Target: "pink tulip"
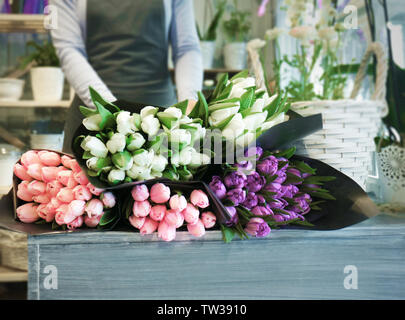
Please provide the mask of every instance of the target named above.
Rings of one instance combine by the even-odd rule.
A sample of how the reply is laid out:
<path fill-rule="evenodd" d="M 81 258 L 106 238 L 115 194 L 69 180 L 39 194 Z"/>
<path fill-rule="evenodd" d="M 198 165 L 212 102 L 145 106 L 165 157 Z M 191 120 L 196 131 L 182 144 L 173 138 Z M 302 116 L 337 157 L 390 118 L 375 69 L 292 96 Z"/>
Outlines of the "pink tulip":
<path fill-rule="evenodd" d="M 171 241 L 175 239 L 176 235 L 176 230 L 175 226 L 172 226 L 168 224 L 164 221 L 162 221 L 159 223 L 158 230 L 158 237 L 165 241 Z"/>
<path fill-rule="evenodd" d="M 27 188 L 30 193 L 35 196 L 45 193 L 46 189 L 46 185 L 44 182 L 33 180 L 35 181 L 31 181 L 28 185 Z"/>
<path fill-rule="evenodd" d="M 46 209 L 49 214 L 54 214 L 56 213 L 56 209 L 60 206 L 61 203 L 57 200 L 59 204 L 59 205 L 56 206 L 52 200 L 57 198 L 51 198 L 51 200 L 46 205 Z"/>
<path fill-rule="evenodd" d="M 168 210 L 165 216 L 164 221 L 168 224 L 177 228 L 181 226 L 182 225 L 184 221 L 184 217 L 183 216 L 179 211 L 171 209 L 172 210 Z"/>
<path fill-rule="evenodd" d="M 102 215 L 98 216 L 90 217 L 86 215 L 85 217 L 84 215 L 84 222 L 87 227 L 92 228 L 96 228 L 99 223 L 102 217 Z"/>
<path fill-rule="evenodd" d="M 20 206 L 16 209 L 17 215 L 20 221 L 24 223 L 32 223 L 38 220 L 39 218 L 37 211 L 38 206 L 33 203 L 28 203 Z"/>
<path fill-rule="evenodd" d="M 68 182 L 70 177 L 73 176 L 73 172 L 70 170 L 62 170 L 58 173 L 57 178 L 57 180 L 65 186 L 67 186 Z"/>
<path fill-rule="evenodd" d="M 56 180 L 60 169 L 59 167 L 42 167 L 41 172 L 42 181 L 46 182 L 50 182 Z"/>
<path fill-rule="evenodd" d="M 80 172 L 74 172 L 73 176 L 75 180 L 76 180 L 78 184 L 83 185 L 85 186 L 89 184 L 89 181 L 86 175 L 83 171 L 78 171 Z"/>
<path fill-rule="evenodd" d="M 188 223 L 187 228 L 190 234 L 194 235 L 192 236 L 200 237 L 204 235 L 205 233 L 205 228 L 203 222 L 199 218 L 195 224 L 189 224 Z"/>
<path fill-rule="evenodd" d="M 114 207 L 116 203 L 116 199 L 113 193 L 111 192 L 105 192 L 100 195 L 100 199 L 101 199 L 103 203 L 106 208 L 112 208 Z"/>
<path fill-rule="evenodd" d="M 150 197 L 153 202 L 161 204 L 162 203 L 166 203 L 170 198 L 170 188 L 162 183 L 157 183 L 153 185 L 150 191 Z"/>
<path fill-rule="evenodd" d="M 186 222 L 192 224 L 196 223 L 198 221 L 199 217 L 199 210 L 196 208 L 190 203 L 188 203 L 186 208 L 182 211 L 182 213 Z"/>
<path fill-rule="evenodd" d="M 33 201 L 37 203 L 41 203 L 45 204 L 49 203 L 51 198 L 50 197 L 48 194 L 44 193 L 39 195 L 34 195 L 33 197 Z"/>
<path fill-rule="evenodd" d="M 65 187 L 61 189 L 56 196 L 56 198 L 62 202 L 67 203 L 69 203 L 75 199 L 74 195 L 73 190 L 66 187 Z"/>
<path fill-rule="evenodd" d="M 152 219 L 156 221 L 162 221 L 165 215 L 167 210 L 165 205 L 156 205 L 152 207 L 150 212 L 149 214 Z"/>
<path fill-rule="evenodd" d="M 44 219 L 47 223 L 52 222 L 55 216 L 56 210 L 52 210 L 54 209 L 52 207 L 50 212 L 49 202 L 48 204 L 40 204 L 37 208 L 37 212 L 40 218 Z"/>
<path fill-rule="evenodd" d="M 69 163 L 70 167 L 74 173 L 78 173 L 83 171 L 82 170 L 76 159 L 71 159 Z"/>
<path fill-rule="evenodd" d="M 68 224 L 67 223 L 67 228 L 70 230 L 75 230 L 73 229 L 80 228 L 83 224 L 84 220 L 82 216 L 77 216 L 79 217 L 76 217 L 73 221 Z"/>
<path fill-rule="evenodd" d="M 181 211 L 185 209 L 187 205 L 187 201 L 185 197 L 181 195 L 176 195 L 178 194 L 171 196 L 170 200 L 169 205 L 170 203 L 170 208 L 176 210 Z"/>
<path fill-rule="evenodd" d="M 32 179 L 32 178 L 27 172 L 27 168 L 22 165 L 18 163 L 17 162 L 14 166 L 14 173 L 19 179 L 27 181 L 31 181 Z"/>
<path fill-rule="evenodd" d="M 52 197 L 56 197 L 56 196 L 58 193 L 63 187 L 63 185 L 59 182 L 55 180 L 56 181 L 49 182 L 47 183 L 46 188 L 46 193 L 50 195 Z"/>
<path fill-rule="evenodd" d="M 216 221 L 216 217 L 212 212 L 208 211 L 203 213 L 202 212 L 201 219 L 206 229 L 212 228 L 215 225 Z"/>
<path fill-rule="evenodd" d="M 46 150 L 42 151 L 39 151 L 38 154 L 39 158 L 43 165 L 48 166 L 58 167 L 61 163 L 61 159 L 60 155 L 54 152 L 50 151 L 44 151 Z"/>
<path fill-rule="evenodd" d="M 151 206 L 149 202 L 150 201 L 144 200 L 146 201 L 134 201 L 133 208 L 133 214 L 138 217 L 145 217 L 149 214 L 151 210 Z"/>
<path fill-rule="evenodd" d="M 103 213 L 103 203 L 98 199 L 91 199 L 87 204 L 85 208 L 85 212 L 87 213 L 89 217 L 102 215 Z"/>
<path fill-rule="evenodd" d="M 27 167 L 27 171 L 28 175 L 29 175 L 36 180 L 42 180 L 42 169 L 43 165 L 39 163 L 33 163 Z"/>
<path fill-rule="evenodd" d="M 190 196 L 190 200 L 192 204 L 200 208 L 205 208 L 209 206 L 209 201 L 207 195 L 201 190 L 193 190 Z"/>
<path fill-rule="evenodd" d="M 101 189 L 94 186 L 90 183 L 89 184 L 88 182 L 87 187 L 93 195 L 98 196 L 103 192 L 104 192 L 104 189 Z"/>
<path fill-rule="evenodd" d="M 143 225 L 140 230 L 141 235 L 150 234 L 151 234 L 157 230 L 159 223 L 160 222 L 155 221 L 152 219 L 148 217 L 146 217 Z"/>
<path fill-rule="evenodd" d="M 141 185 L 137 185 L 133 187 L 131 192 L 132 196 L 135 201 L 142 201 L 147 200 L 149 196 L 149 192 L 147 186 L 143 184 Z"/>
<path fill-rule="evenodd" d="M 70 165 L 70 161 L 73 159 L 69 157 L 70 156 L 64 155 L 61 158 L 61 162 L 63 166 L 69 169 L 71 169 Z"/>
<path fill-rule="evenodd" d="M 133 215 L 130 215 L 129 220 L 130 224 L 134 227 L 138 229 L 141 229 L 146 219 L 145 217 L 137 217 Z"/>
<path fill-rule="evenodd" d="M 63 203 L 64 205 L 64 203 L 57 199 L 56 196 L 54 197 L 52 197 L 49 203 L 51 203 L 51 204 L 55 209 L 59 208 Z"/>
<path fill-rule="evenodd" d="M 86 202 L 82 200 L 73 200 L 73 201 L 69 203 L 69 209 L 73 214 L 73 215 L 77 217 L 83 215 L 85 211 Z"/>
<path fill-rule="evenodd" d="M 65 217 L 68 213 L 68 205 L 66 204 L 62 204 L 61 206 L 56 209 L 55 220 L 55 221 L 58 225 L 62 225 L 65 224 Z"/>
<path fill-rule="evenodd" d="M 67 184 L 66 186 L 71 189 L 75 188 L 78 184 L 78 183 L 74 177 L 73 178 L 73 174 L 69 179 Z"/>
<path fill-rule="evenodd" d="M 28 187 L 29 182 L 27 181 L 22 181 L 18 186 L 17 193 L 17 197 L 22 200 L 28 202 L 29 202 L 33 201 L 32 197 L 34 196 L 29 192 Z"/>
<path fill-rule="evenodd" d="M 73 189 L 75 199 L 80 200 L 88 201 L 89 200 L 92 198 L 92 195 L 90 191 L 86 186 L 78 185 Z"/>
<path fill-rule="evenodd" d="M 24 167 L 28 168 L 29 165 L 36 163 L 41 164 L 41 162 L 38 155 L 36 151 L 31 150 L 24 153 L 21 158 L 21 162 Z"/>

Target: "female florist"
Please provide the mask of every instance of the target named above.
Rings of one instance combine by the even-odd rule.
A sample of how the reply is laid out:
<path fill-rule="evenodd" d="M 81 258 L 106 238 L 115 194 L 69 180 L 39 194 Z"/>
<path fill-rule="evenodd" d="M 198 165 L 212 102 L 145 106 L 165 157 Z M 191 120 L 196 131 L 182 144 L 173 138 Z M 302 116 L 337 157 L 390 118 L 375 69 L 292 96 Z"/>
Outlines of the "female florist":
<path fill-rule="evenodd" d="M 29 46 L 36 50 L 19 60 L 20 64 L 8 77 L 31 74 L 33 97 L 3 100 L 14 108 L 25 106 L 33 115 L 30 143 L 12 130 L 0 129 L 0 137 L 16 157 L 11 161 L 9 185 L 0 201 L 0 238 L 1 258 L 0 275 L 23 285 L 14 291 L 6 286 L 5 292 L 22 293 L 24 299 L 220 299 L 320 298 L 344 298 L 334 282 L 334 265 L 373 264 L 381 258 L 400 264 L 404 245 L 405 221 L 401 215 L 405 191 L 403 183 L 401 120 L 392 92 L 392 57 L 377 34 L 375 11 L 387 12 L 387 4 L 377 8 L 369 1 L 241 1 L 235 0 L 191 1 L 84 1 L 87 7 L 73 1 L 25 1 L 18 14 L 21 2 L 4 1 L 1 18 L 11 23 L 12 19 L 46 19 L 57 11 L 58 26 L 35 31 Z M 50 98 L 36 91 L 38 71 L 58 69 L 67 89 L 57 98 Z M 405 274 L 398 274 L 389 292 L 374 292 L 373 274 L 386 268 L 383 263 L 378 270 L 365 270 L 368 288 L 353 298 L 380 298 L 393 293 L 404 295 L 399 285 Z M 58 144 L 47 144 L 46 139 L 59 125 L 35 118 L 47 114 L 62 119 Z M 346 24 L 357 4 L 367 21 L 353 34 Z M 308 285 L 316 275 L 321 275 L 328 288 L 320 290 L 319 284 Z M 385 152 L 388 148 L 397 150 L 391 161 Z M 43 84 L 42 89 L 53 94 L 52 86 Z M 376 245 L 385 252 L 375 255 Z M 388 173 L 388 184 L 382 184 Z M 281 283 L 279 279 L 295 280 Z"/>

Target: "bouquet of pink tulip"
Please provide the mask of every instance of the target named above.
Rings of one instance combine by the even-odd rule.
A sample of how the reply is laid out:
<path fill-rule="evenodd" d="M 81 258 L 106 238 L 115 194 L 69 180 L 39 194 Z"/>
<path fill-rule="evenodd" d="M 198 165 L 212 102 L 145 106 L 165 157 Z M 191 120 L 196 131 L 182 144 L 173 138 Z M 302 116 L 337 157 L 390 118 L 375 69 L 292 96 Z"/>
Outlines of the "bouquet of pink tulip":
<path fill-rule="evenodd" d="M 94 187 L 88 180 L 85 174 L 81 169 L 76 160 L 66 155 L 61 155 L 56 152 L 44 150 L 39 151 L 31 150 L 23 154 L 19 162 L 14 165 L 14 174 L 21 180 L 16 187 L 15 194 L 17 198 L 25 202 L 16 208 L 16 213 L 19 220 L 24 223 L 52 223 L 52 228 L 75 229 L 80 227 L 84 224 L 91 228 L 101 225 L 107 225 L 110 221 L 109 214 L 116 205 L 116 199 L 113 193 Z"/>
<path fill-rule="evenodd" d="M 133 187 L 129 198 L 126 205 L 127 217 L 131 225 L 139 230 L 142 235 L 147 234 L 151 234 L 157 231 L 159 238 L 165 241 L 171 241 L 175 239 L 176 235 L 176 231 L 186 223 L 188 232 L 194 236 L 199 237 L 205 235 L 205 229 L 212 228 L 216 223 L 216 217 L 214 213 L 208 210 L 210 203 L 207 195 L 203 190 L 194 189 L 188 196 L 178 191 L 172 189 L 163 183 L 158 182 L 149 187 L 144 184 L 139 184 Z M 205 211 L 200 213 L 200 209 Z"/>

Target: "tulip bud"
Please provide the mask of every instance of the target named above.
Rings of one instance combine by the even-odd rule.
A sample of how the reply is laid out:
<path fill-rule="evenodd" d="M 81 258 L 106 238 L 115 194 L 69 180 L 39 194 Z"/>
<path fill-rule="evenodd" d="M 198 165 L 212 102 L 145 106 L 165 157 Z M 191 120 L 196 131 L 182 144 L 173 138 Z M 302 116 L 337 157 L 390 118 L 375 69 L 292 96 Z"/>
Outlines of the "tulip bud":
<path fill-rule="evenodd" d="M 101 131 L 100 124 L 102 120 L 102 119 L 101 115 L 97 113 L 97 114 L 92 115 L 83 119 L 82 123 L 87 130 L 92 131 Z"/>
<path fill-rule="evenodd" d="M 133 205 L 133 214 L 138 217 L 144 217 L 148 216 L 151 210 L 151 206 L 149 202 L 150 201 L 145 200 L 143 201 L 135 201 Z"/>
<path fill-rule="evenodd" d="M 67 186 L 69 179 L 73 174 L 74 173 L 70 170 L 61 170 L 57 175 L 57 181 L 61 183 L 66 186 Z"/>
<path fill-rule="evenodd" d="M 160 222 L 155 221 L 152 219 L 148 217 L 146 217 L 143 225 L 140 230 L 140 233 L 143 235 L 147 234 L 151 234 L 157 230 L 159 223 Z"/>
<path fill-rule="evenodd" d="M 108 181 L 113 184 L 116 184 L 124 180 L 125 178 L 125 171 L 116 169 L 114 169 L 110 171 L 108 175 Z"/>
<path fill-rule="evenodd" d="M 98 188 L 94 186 L 90 183 L 89 184 L 88 182 L 87 187 L 92 194 L 96 196 L 99 196 L 103 191 L 104 193 L 104 189 Z"/>
<path fill-rule="evenodd" d="M 52 211 L 49 210 L 49 203 L 47 204 L 40 204 L 37 208 L 37 214 L 38 214 L 40 218 L 44 219 L 48 223 L 53 221 L 56 211 L 56 207 L 55 209 L 51 208 Z"/>
<path fill-rule="evenodd" d="M 73 173 L 73 177 L 75 181 L 79 184 L 84 186 L 88 185 L 89 181 L 84 171 L 80 171 L 80 172 Z"/>
<path fill-rule="evenodd" d="M 193 224 L 197 222 L 199 218 L 199 210 L 196 208 L 190 203 L 188 203 L 186 208 L 182 211 L 182 213 L 186 222 L 190 224 Z"/>
<path fill-rule="evenodd" d="M 175 239 L 176 235 L 176 230 L 175 226 L 170 225 L 165 222 L 166 221 L 162 221 L 159 223 L 158 230 L 158 237 L 165 241 L 171 241 Z"/>
<path fill-rule="evenodd" d="M 184 129 L 175 129 L 171 131 L 170 132 L 170 142 L 174 143 L 175 144 L 180 145 L 184 144 L 189 145 L 191 141 L 191 133 L 188 131 Z"/>
<path fill-rule="evenodd" d="M 46 184 L 43 182 L 34 180 L 28 184 L 27 188 L 30 193 L 35 196 L 39 195 L 45 192 L 46 190 Z"/>
<path fill-rule="evenodd" d="M 27 169 L 22 165 L 18 163 L 17 162 L 14 166 L 14 173 L 19 179 L 27 181 L 31 181 L 32 179 L 32 177 L 27 173 Z"/>
<path fill-rule="evenodd" d="M 70 230 L 75 230 L 73 229 L 80 228 L 83 224 L 84 220 L 82 216 L 79 216 L 74 219 L 76 220 L 74 220 L 68 224 L 67 223 L 67 228 Z"/>
<path fill-rule="evenodd" d="M 136 126 L 135 125 L 134 120 L 129 111 L 120 111 L 117 116 L 116 118 L 117 126 L 117 131 L 121 134 L 126 135 L 132 133 L 137 130 Z"/>
<path fill-rule="evenodd" d="M 33 196 L 31 192 L 28 189 L 29 182 L 27 181 L 22 181 L 18 186 L 17 193 L 17 197 L 22 200 L 28 202 L 34 201 L 33 200 Z"/>
<path fill-rule="evenodd" d="M 33 199 L 33 201 L 38 203 L 42 203 L 46 204 L 49 203 L 50 199 L 51 199 L 50 196 L 45 193 L 43 194 L 37 195 L 35 196 L 34 194 Z"/>
<path fill-rule="evenodd" d="M 113 163 L 118 169 L 123 170 L 129 170 L 132 166 L 134 161 L 131 154 L 126 150 L 122 152 L 118 152 L 114 154 L 113 153 L 112 160 Z"/>
<path fill-rule="evenodd" d="M 134 200 L 137 201 L 142 201 L 147 200 L 149 196 L 149 192 L 147 186 L 143 184 L 139 185 L 137 185 L 132 188 L 131 194 Z"/>
<path fill-rule="evenodd" d="M 28 203 L 18 207 L 16 210 L 17 214 L 17 216 L 21 222 L 26 223 L 32 223 L 38 220 L 39 218 L 37 211 L 38 206 L 33 203 Z"/>
<path fill-rule="evenodd" d="M 70 164 L 70 160 L 71 160 L 73 159 L 66 155 L 63 155 L 61 158 L 61 162 L 63 166 L 69 169 L 71 169 Z"/>
<path fill-rule="evenodd" d="M 129 220 L 130 224 L 134 227 L 138 229 L 141 229 L 146 219 L 145 217 L 138 217 L 134 215 L 130 215 Z"/>
<path fill-rule="evenodd" d="M 142 117 L 142 111 L 141 112 L 141 118 L 142 118 L 141 125 L 142 131 L 149 135 L 150 136 L 154 136 L 158 133 L 160 128 L 160 124 L 159 120 L 152 115 L 149 115 L 145 117 Z"/>
<path fill-rule="evenodd" d="M 158 221 L 162 221 L 164 218 L 167 211 L 166 206 L 164 205 L 154 205 L 156 206 L 152 206 L 151 210 L 149 214 L 149 215 L 153 220 Z"/>
<path fill-rule="evenodd" d="M 152 150 L 148 151 L 143 149 L 138 149 L 140 150 L 135 151 L 133 155 L 133 160 L 135 165 L 142 167 L 149 167 L 151 164 L 153 160 L 154 156 L 154 151 Z"/>
<path fill-rule="evenodd" d="M 152 162 L 151 169 L 156 172 L 163 172 L 165 169 L 168 163 L 168 161 L 166 157 L 162 155 L 154 155 Z"/>
<path fill-rule="evenodd" d="M 118 152 L 123 152 L 125 148 L 126 144 L 126 138 L 124 134 L 119 133 L 114 133 L 106 144 L 107 147 L 109 151 L 113 154 L 117 153 Z"/>
<path fill-rule="evenodd" d="M 208 197 L 202 190 L 193 190 L 190 196 L 190 200 L 192 204 L 200 208 L 205 208 L 209 206 L 209 202 Z"/>
<path fill-rule="evenodd" d="M 89 217 L 95 216 L 99 216 L 103 214 L 103 203 L 98 199 L 92 199 L 86 204 L 85 211 Z"/>
<path fill-rule="evenodd" d="M 105 208 L 112 208 L 114 207 L 116 203 L 116 199 L 113 193 L 111 192 L 105 192 L 100 195 L 100 201 L 101 199 Z"/>
<path fill-rule="evenodd" d="M 73 190 L 66 187 L 65 187 L 61 189 L 56 196 L 56 198 L 60 201 L 65 203 L 69 203 L 74 200 L 74 195 Z"/>
<path fill-rule="evenodd" d="M 31 176 L 33 179 L 41 181 L 42 179 L 42 169 L 43 165 L 39 163 L 32 163 L 34 164 L 30 164 L 27 168 L 27 174 Z"/>
<path fill-rule="evenodd" d="M 185 197 L 181 195 L 176 195 L 178 194 L 171 196 L 170 200 L 169 205 L 170 203 L 170 208 L 174 210 L 180 211 L 184 210 L 187 206 L 187 201 Z"/>
<path fill-rule="evenodd" d="M 201 221 L 203 222 L 205 228 L 207 229 L 211 228 L 215 225 L 216 221 L 216 217 L 212 212 L 208 211 L 203 213 L 202 213 L 201 217 Z"/>
<path fill-rule="evenodd" d="M 58 167 L 42 167 L 41 172 L 41 180 L 45 182 L 49 182 L 53 181 L 57 179 L 58 173 L 62 170 Z"/>
<path fill-rule="evenodd" d="M 21 156 L 21 164 L 26 168 L 28 168 L 29 165 L 36 163 L 41 164 L 41 162 L 38 155 L 36 151 L 31 150 L 26 152 Z"/>
<path fill-rule="evenodd" d="M 82 185 L 78 185 L 73 189 L 74 197 L 75 199 L 80 200 L 88 201 L 89 200 L 92 198 L 92 195 L 90 191 L 86 186 Z"/>
<path fill-rule="evenodd" d="M 40 151 L 39 153 L 38 151 L 38 156 L 41 162 L 44 166 L 56 167 L 60 165 L 61 163 L 61 159 L 60 155 L 55 152 L 49 151 Z"/>
<path fill-rule="evenodd" d="M 150 193 L 150 197 L 153 202 L 161 204 L 162 203 L 166 203 L 170 198 L 170 188 L 162 183 L 155 183 L 151 188 Z"/>
<path fill-rule="evenodd" d="M 86 202 L 82 200 L 73 200 L 73 201 L 69 203 L 69 209 L 73 214 L 76 217 L 83 215 L 85 210 Z"/>
<path fill-rule="evenodd" d="M 84 215 L 84 222 L 87 227 L 92 228 L 96 228 L 99 223 L 102 217 L 102 215 L 98 216 L 94 216 L 90 217 L 86 215 L 85 217 Z"/>
<path fill-rule="evenodd" d="M 133 133 L 126 138 L 126 142 L 127 146 L 125 147 L 131 152 L 141 148 L 143 146 L 146 141 L 142 134 L 138 133 Z"/>
<path fill-rule="evenodd" d="M 150 116 L 155 116 L 158 111 L 158 108 L 151 106 L 147 106 L 141 109 L 140 116 L 142 120 L 147 117 Z"/>
<path fill-rule="evenodd" d="M 82 170 L 79 164 L 76 159 L 71 159 L 69 165 L 70 163 L 70 168 L 72 169 L 73 173 L 83 172 L 82 171 Z"/>
<path fill-rule="evenodd" d="M 203 222 L 199 218 L 195 224 L 189 224 L 188 223 L 187 228 L 190 234 L 194 235 L 192 236 L 200 237 L 204 235 L 205 233 L 205 228 Z"/>
<path fill-rule="evenodd" d="M 86 151 L 88 151 L 94 156 L 101 158 L 105 158 L 108 154 L 108 150 L 102 141 L 96 137 L 91 136 L 87 136 L 82 142 L 81 144 L 81 148 Z"/>

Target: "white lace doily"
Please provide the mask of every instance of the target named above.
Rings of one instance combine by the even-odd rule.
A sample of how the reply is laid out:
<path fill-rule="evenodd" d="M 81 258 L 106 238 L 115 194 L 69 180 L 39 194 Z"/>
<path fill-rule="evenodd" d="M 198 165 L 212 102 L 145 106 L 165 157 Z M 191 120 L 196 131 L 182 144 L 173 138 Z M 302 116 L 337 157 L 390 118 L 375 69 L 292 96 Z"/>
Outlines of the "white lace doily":
<path fill-rule="evenodd" d="M 402 189 L 404 190 L 404 197 L 405 195 L 405 148 L 400 148 L 402 147 L 392 145 L 384 148 L 381 151 L 378 155 L 380 162 L 380 167 L 383 174 L 385 178 L 387 186 L 397 192 Z"/>

